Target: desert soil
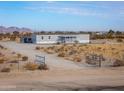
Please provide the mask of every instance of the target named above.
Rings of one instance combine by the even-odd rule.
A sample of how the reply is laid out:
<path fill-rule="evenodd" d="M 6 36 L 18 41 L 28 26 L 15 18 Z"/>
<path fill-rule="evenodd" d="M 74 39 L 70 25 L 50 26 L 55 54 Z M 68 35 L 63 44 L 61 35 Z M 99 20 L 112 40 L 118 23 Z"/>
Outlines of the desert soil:
<path fill-rule="evenodd" d="M 49 54 L 36 50 L 35 49 L 36 46 L 50 46 L 48 45 L 43 45 L 27 44 L 23 44 L 12 42 L 0 42 L 0 44 L 12 51 L 14 51 L 20 53 L 29 57 L 29 61 L 34 61 L 35 59 L 35 55 L 41 55 L 46 57 L 46 64 L 48 65 L 49 69 L 50 70 L 44 71 L 37 71 L 39 70 L 33 71 L 13 71 L 9 73 L 0 73 L 0 90 L 63 90 L 61 91 L 66 90 L 124 90 L 124 67 L 100 67 L 102 68 L 94 67 L 88 67 L 84 65 L 86 64 L 76 63 L 75 63 L 71 61 L 65 60 L 63 58 L 55 57 L 57 56 L 53 54 Z"/>

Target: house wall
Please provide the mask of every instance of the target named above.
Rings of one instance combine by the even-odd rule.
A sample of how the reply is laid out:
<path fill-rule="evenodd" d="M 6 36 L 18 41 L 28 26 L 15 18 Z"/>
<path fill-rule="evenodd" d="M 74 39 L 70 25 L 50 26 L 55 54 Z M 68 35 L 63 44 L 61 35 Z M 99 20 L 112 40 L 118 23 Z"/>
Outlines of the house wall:
<path fill-rule="evenodd" d="M 90 42 L 89 37 L 90 37 L 89 34 L 80 34 L 74 35 L 70 35 L 66 34 L 68 35 L 40 35 L 32 36 L 37 39 L 32 39 L 38 44 L 48 44 L 57 43 L 58 42 L 57 39 L 58 41 L 58 36 L 68 36 L 66 37 L 71 36 L 75 36 L 77 41 L 80 43 L 89 43 Z M 75 42 L 71 42 L 67 41 L 66 43 L 73 43 Z"/>
<path fill-rule="evenodd" d="M 20 42 L 23 43 L 25 43 L 25 38 L 31 38 L 32 43 L 36 43 L 36 35 L 31 35 L 33 36 L 24 36 L 20 38 Z"/>
<path fill-rule="evenodd" d="M 79 41 L 79 43 L 89 43 L 90 41 L 90 35 L 88 34 L 80 34 L 78 35 L 77 36 L 77 41 Z"/>
<path fill-rule="evenodd" d="M 38 44 L 45 43 L 49 43 L 47 44 L 52 43 L 57 43 L 58 35 L 36 35 L 36 43 Z"/>

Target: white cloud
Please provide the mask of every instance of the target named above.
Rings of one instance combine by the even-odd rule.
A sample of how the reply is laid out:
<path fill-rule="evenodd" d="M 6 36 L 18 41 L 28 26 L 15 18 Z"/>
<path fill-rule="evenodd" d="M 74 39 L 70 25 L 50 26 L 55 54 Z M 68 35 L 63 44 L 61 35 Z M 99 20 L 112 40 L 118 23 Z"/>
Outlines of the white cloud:
<path fill-rule="evenodd" d="M 66 7 L 46 7 L 38 6 L 40 7 L 35 6 L 37 7 L 26 7 L 26 9 L 31 10 L 42 12 L 48 12 L 55 13 L 66 14 L 70 14 L 82 16 L 102 16 L 103 14 L 103 16 L 107 15 L 102 13 L 89 9 L 82 9 L 78 8 Z"/>

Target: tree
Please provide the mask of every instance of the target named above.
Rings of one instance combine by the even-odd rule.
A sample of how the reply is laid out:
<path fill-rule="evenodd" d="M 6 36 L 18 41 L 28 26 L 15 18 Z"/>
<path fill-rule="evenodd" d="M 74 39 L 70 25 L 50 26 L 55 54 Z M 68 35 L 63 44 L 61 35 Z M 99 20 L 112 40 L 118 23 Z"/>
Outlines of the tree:
<path fill-rule="evenodd" d="M 117 30 L 116 35 L 121 35 L 123 33 L 119 31 L 118 32 Z"/>
<path fill-rule="evenodd" d="M 115 33 L 114 30 L 110 29 L 108 33 L 110 34 L 114 34 Z"/>
<path fill-rule="evenodd" d="M 109 39 L 113 38 L 113 36 L 115 32 L 114 31 L 110 29 L 107 34 L 107 38 L 111 38 Z"/>

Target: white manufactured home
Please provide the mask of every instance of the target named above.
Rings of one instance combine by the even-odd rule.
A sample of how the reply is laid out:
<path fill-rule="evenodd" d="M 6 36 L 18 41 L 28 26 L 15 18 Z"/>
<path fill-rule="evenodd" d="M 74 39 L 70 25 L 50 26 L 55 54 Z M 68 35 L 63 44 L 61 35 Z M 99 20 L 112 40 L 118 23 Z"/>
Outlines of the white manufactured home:
<path fill-rule="evenodd" d="M 89 43 L 90 41 L 90 35 L 88 34 L 47 34 L 37 35 L 33 34 L 32 36 L 24 37 L 21 39 L 21 42 L 26 43 L 30 43 L 43 44 L 47 44 L 62 43 L 76 43 L 74 42 L 83 43 Z"/>

